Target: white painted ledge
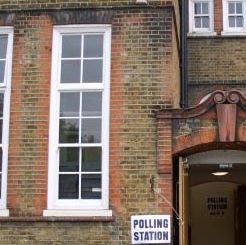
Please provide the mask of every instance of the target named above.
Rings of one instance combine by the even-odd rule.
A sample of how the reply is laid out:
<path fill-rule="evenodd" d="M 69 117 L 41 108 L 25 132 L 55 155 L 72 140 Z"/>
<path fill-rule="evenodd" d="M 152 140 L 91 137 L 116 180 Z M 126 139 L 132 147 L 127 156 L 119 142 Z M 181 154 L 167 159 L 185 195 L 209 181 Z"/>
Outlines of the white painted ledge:
<path fill-rule="evenodd" d="M 48 217 L 46 216 L 63 217 L 112 217 L 112 210 L 44 210 L 43 212 L 43 216 Z"/>
<path fill-rule="evenodd" d="M 0 212 L 0 217 L 8 217 L 9 215 L 9 210 L 7 209 L 1 209 Z"/>
<path fill-rule="evenodd" d="M 208 36 L 208 37 L 212 36 L 216 36 L 217 34 L 217 32 L 188 32 L 187 35 L 189 37 L 204 37 Z"/>
<path fill-rule="evenodd" d="M 235 32 L 231 31 L 225 31 L 221 32 L 221 35 L 224 36 L 246 36 L 246 32 L 244 31 L 239 31 Z"/>

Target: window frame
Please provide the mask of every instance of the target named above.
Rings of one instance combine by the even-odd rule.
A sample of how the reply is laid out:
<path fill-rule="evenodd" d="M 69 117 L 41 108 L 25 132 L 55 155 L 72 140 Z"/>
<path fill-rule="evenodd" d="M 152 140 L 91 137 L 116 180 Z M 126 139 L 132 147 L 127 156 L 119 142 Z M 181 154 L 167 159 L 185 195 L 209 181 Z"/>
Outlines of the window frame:
<path fill-rule="evenodd" d="M 246 35 L 246 1 L 244 0 L 243 1 L 237 0 L 224 0 L 222 1 L 223 7 L 223 30 L 222 35 Z M 233 3 L 240 2 L 242 3 L 242 9 L 243 23 L 243 27 L 229 27 L 229 3 L 231 2 L 235 2 Z"/>
<path fill-rule="evenodd" d="M 214 1 L 212 0 L 190 0 L 189 3 L 189 35 L 213 35 L 217 34 L 214 32 Z M 195 15 L 194 11 L 195 3 L 197 3 L 198 2 L 207 2 L 208 4 L 208 9 L 209 23 L 209 27 L 207 28 L 196 28 L 195 25 Z"/>
<path fill-rule="evenodd" d="M 9 26 L 0 26 L 0 35 L 8 35 L 8 40 L 6 54 L 6 60 L 4 76 L 4 82 L 0 84 L 0 92 L 4 94 L 3 106 L 3 110 L 2 141 L 2 177 L 1 188 L 0 209 L 0 216 L 9 216 L 9 211 L 7 208 L 7 179 L 8 159 L 9 137 L 9 128 L 10 106 L 11 85 L 12 73 L 12 66 L 13 44 L 13 39 L 14 31 L 13 27 Z"/>
<path fill-rule="evenodd" d="M 109 136 L 109 107 L 110 95 L 109 91 L 110 81 L 110 64 L 111 42 L 111 25 L 68 25 L 66 26 L 54 26 L 53 33 L 52 69 L 51 76 L 51 87 L 50 110 L 49 143 L 49 156 L 48 179 L 48 195 L 47 210 L 44 211 L 44 216 L 68 216 L 72 215 L 78 216 L 91 215 L 91 211 L 97 211 L 93 215 L 111 215 L 111 212 L 107 212 L 109 208 Z M 59 128 L 59 95 L 62 91 L 71 92 L 96 91 L 102 91 L 102 127 L 101 131 L 102 167 L 102 186 L 101 199 L 93 199 L 77 200 L 73 199 L 65 200 L 66 199 L 59 200 L 58 197 L 58 164 L 59 130 L 53 130 Z M 103 76 L 102 83 L 90 83 L 64 84 L 60 83 L 60 69 L 61 46 L 62 34 L 92 34 L 100 33 L 104 35 L 103 52 Z M 97 212 L 101 210 L 106 212 Z"/>

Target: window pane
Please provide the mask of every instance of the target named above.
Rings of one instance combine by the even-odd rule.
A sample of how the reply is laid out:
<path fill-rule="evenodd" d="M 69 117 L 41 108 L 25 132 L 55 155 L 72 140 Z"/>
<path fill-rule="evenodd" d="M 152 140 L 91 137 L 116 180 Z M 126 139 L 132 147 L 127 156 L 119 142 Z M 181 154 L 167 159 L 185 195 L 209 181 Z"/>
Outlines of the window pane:
<path fill-rule="evenodd" d="M 68 36 L 63 36 L 62 41 L 62 58 L 77 58 L 81 57 L 81 36 L 79 35 L 66 35 Z"/>
<path fill-rule="evenodd" d="M 3 120 L 1 118 L 0 123 L 0 143 L 2 143 L 2 128 Z"/>
<path fill-rule="evenodd" d="M 77 119 L 60 119 L 59 132 L 59 142 L 62 143 L 78 143 L 79 139 L 79 120 Z"/>
<path fill-rule="evenodd" d="M 204 3 L 202 3 L 202 14 L 206 14 L 204 15 L 208 14 L 208 3 L 206 2 Z"/>
<path fill-rule="evenodd" d="M 242 3 L 236 3 L 236 13 L 238 14 L 242 14 Z"/>
<path fill-rule="evenodd" d="M 201 14 L 201 3 L 196 3 L 194 4 L 195 12 L 194 10 L 196 16 L 196 14 Z"/>
<path fill-rule="evenodd" d="M 0 174 L 0 199 L 2 197 L 1 193 L 2 189 L 2 174 Z"/>
<path fill-rule="evenodd" d="M 61 83 L 78 83 L 80 82 L 80 78 L 81 62 L 80 60 L 63 60 L 61 64 Z"/>
<path fill-rule="evenodd" d="M 60 116 L 67 117 L 72 117 L 79 116 L 80 100 L 80 93 L 78 92 L 69 92 L 65 93 L 61 93 L 60 100 Z"/>
<path fill-rule="evenodd" d="M 100 199 L 101 197 L 101 175 L 97 174 L 96 175 L 92 174 L 94 175 L 82 175 L 81 178 L 81 198 L 86 199 Z"/>
<path fill-rule="evenodd" d="M 0 148 L 0 172 L 2 172 L 2 148 Z"/>
<path fill-rule="evenodd" d="M 97 83 L 102 82 L 102 60 L 84 60 L 83 75 L 83 82 L 86 83 L 94 82 Z"/>
<path fill-rule="evenodd" d="M 102 114 L 102 93 L 100 92 L 86 92 L 82 94 L 82 116 L 101 116 Z"/>
<path fill-rule="evenodd" d="M 203 28 L 209 28 L 209 17 L 202 17 L 203 24 L 202 25 Z"/>
<path fill-rule="evenodd" d="M 1 92 L 0 95 L 0 117 L 3 117 L 3 108 L 4 100 L 4 96 Z"/>
<path fill-rule="evenodd" d="M 4 59 L 6 58 L 7 48 L 7 43 L 8 39 L 7 36 L 5 36 L 1 35 L 0 38 L 0 59 Z"/>
<path fill-rule="evenodd" d="M 85 35 L 84 40 L 84 57 L 102 57 L 103 55 L 103 35 Z"/>
<path fill-rule="evenodd" d="M 5 61 L 0 61 L 0 83 L 4 83 L 4 79 L 5 67 Z"/>
<path fill-rule="evenodd" d="M 239 27 L 243 27 L 243 17 L 241 16 L 237 17 L 236 18 L 236 26 Z"/>
<path fill-rule="evenodd" d="M 195 28 L 201 28 L 201 17 L 195 17 Z"/>
<path fill-rule="evenodd" d="M 60 152 L 59 161 L 60 159 L 59 167 L 59 171 L 62 172 L 74 172 L 79 171 L 79 148 L 60 148 Z"/>
<path fill-rule="evenodd" d="M 101 119 L 82 119 L 82 135 L 81 133 L 82 140 L 81 138 L 82 143 L 100 143 L 101 141 Z"/>
<path fill-rule="evenodd" d="M 82 171 L 93 172 L 97 171 L 101 171 L 101 148 L 99 147 L 88 147 L 82 149 Z"/>
<path fill-rule="evenodd" d="M 228 10 L 229 14 L 234 14 L 235 12 L 235 3 L 229 3 L 228 6 L 229 12 Z"/>
<path fill-rule="evenodd" d="M 71 174 L 65 175 L 61 175 L 60 173 L 59 178 L 59 199 L 78 199 L 79 195 L 78 191 L 79 183 L 79 175 Z"/>
<path fill-rule="evenodd" d="M 230 16 L 229 19 L 229 27 L 235 27 L 235 17 Z"/>

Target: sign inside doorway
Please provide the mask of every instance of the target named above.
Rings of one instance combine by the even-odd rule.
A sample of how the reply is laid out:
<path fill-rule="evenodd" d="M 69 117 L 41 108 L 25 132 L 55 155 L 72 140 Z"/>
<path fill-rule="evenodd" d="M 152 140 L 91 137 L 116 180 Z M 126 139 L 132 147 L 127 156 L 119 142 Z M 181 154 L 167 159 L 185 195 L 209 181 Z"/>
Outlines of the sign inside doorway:
<path fill-rule="evenodd" d="M 208 197 L 207 200 L 207 208 L 208 210 L 210 215 L 220 216 L 225 214 L 225 212 L 228 206 L 228 201 L 227 197 L 217 196 L 218 197 L 214 196 L 212 197 Z"/>
<path fill-rule="evenodd" d="M 137 216 L 132 216 L 131 219 L 131 230 L 132 244 L 148 244 L 171 243 L 171 232 L 170 215 L 139 215 Z"/>

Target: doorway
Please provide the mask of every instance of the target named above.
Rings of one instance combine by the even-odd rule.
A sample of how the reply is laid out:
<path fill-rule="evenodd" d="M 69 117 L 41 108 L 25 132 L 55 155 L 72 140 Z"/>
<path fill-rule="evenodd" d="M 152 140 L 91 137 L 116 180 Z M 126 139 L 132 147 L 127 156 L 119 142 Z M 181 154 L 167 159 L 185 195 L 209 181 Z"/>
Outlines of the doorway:
<path fill-rule="evenodd" d="M 246 152 L 241 151 L 223 150 L 221 151 L 212 151 L 195 154 L 181 160 L 179 164 L 179 175 L 178 179 L 179 187 L 179 212 L 181 220 L 179 223 L 179 245 L 246 245 L 246 239 L 245 231 L 246 227 L 246 216 L 245 212 L 246 204 Z"/>

